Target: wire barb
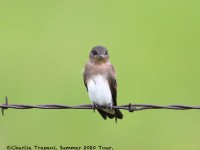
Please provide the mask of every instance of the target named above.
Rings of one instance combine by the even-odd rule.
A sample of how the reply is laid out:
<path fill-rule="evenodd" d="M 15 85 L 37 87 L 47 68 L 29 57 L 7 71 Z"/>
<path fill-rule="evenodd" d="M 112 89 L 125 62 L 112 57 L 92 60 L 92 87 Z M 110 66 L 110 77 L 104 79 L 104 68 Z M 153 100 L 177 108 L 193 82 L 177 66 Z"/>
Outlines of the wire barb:
<path fill-rule="evenodd" d="M 5 97 L 5 102 L 4 106 L 8 106 L 8 96 Z M 6 107 L 0 107 L 1 108 L 2 108 L 2 114 L 4 117 L 4 110 L 9 108 Z"/>
<path fill-rule="evenodd" d="M 136 108 L 134 104 L 133 106 L 130 102 L 129 105 L 129 112 L 134 112 Z"/>

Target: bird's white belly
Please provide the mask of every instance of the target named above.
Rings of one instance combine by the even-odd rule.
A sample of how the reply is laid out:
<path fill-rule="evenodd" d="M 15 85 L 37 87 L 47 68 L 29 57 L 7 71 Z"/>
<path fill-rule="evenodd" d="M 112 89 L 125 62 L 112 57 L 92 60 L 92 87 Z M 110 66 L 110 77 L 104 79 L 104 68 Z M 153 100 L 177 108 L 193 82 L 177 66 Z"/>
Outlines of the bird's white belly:
<path fill-rule="evenodd" d="M 88 89 L 88 93 L 91 100 L 94 104 L 101 105 L 107 105 L 112 104 L 112 99 L 110 87 L 108 81 L 104 76 L 100 75 L 96 75 L 94 76 L 88 81 L 87 85 Z"/>

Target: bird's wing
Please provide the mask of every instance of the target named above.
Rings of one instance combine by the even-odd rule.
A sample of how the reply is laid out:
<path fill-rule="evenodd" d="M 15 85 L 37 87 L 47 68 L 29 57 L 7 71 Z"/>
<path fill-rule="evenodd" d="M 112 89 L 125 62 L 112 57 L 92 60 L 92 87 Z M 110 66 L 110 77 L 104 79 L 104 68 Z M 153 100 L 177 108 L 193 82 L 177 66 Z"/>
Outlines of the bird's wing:
<path fill-rule="evenodd" d="M 88 92 L 87 82 L 87 78 L 88 76 L 86 72 L 88 71 L 86 71 L 87 67 L 85 65 L 85 68 L 83 74 L 84 83 L 87 90 Z"/>
<path fill-rule="evenodd" d="M 84 78 L 84 83 L 87 90 L 88 92 L 88 89 L 85 77 Z"/>
<path fill-rule="evenodd" d="M 108 79 L 109 81 L 109 85 L 111 90 L 112 98 L 113 106 L 117 106 L 117 82 L 115 76 L 115 71 L 113 66 L 111 64 L 111 73 Z M 116 114 L 112 115 L 110 113 L 111 117 L 107 116 L 112 119 L 114 115 L 116 122 L 117 122 L 117 119 L 122 119 L 123 117 L 123 115 L 119 109 L 115 109 L 115 113 Z"/>
<path fill-rule="evenodd" d="M 116 106 L 117 104 L 117 82 L 115 76 L 115 71 L 113 65 L 111 65 L 111 72 L 108 78 L 109 82 L 109 84 L 111 91 L 112 96 L 113 106 Z"/>

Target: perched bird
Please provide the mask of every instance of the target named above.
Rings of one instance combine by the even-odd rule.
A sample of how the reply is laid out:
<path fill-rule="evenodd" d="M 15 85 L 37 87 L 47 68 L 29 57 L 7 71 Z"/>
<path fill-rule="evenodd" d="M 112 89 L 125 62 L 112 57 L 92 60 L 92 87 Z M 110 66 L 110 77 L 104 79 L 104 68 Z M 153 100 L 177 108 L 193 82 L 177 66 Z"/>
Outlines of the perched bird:
<path fill-rule="evenodd" d="M 108 51 L 105 47 L 101 46 L 97 46 L 93 48 L 92 49 L 89 56 L 89 61 L 86 63 L 83 75 L 84 79 L 84 83 L 87 89 L 90 98 L 92 102 L 94 107 L 99 106 L 108 106 L 108 108 L 106 109 L 98 109 L 98 111 L 104 119 L 107 119 L 107 117 L 111 119 L 115 118 L 116 121 L 123 118 L 123 115 L 119 109 L 113 109 L 112 106 L 117 106 L 117 84 L 115 76 L 115 71 L 113 65 L 110 63 L 109 58 Z"/>

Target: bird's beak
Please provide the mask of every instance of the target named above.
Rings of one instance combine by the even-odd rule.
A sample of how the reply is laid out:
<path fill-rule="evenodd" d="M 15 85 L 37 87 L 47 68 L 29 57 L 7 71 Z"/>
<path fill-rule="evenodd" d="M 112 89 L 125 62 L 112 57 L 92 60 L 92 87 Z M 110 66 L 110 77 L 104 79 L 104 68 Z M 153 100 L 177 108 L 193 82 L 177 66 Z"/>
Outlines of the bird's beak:
<path fill-rule="evenodd" d="M 101 58 L 104 58 L 104 55 L 102 54 L 97 57 Z"/>

